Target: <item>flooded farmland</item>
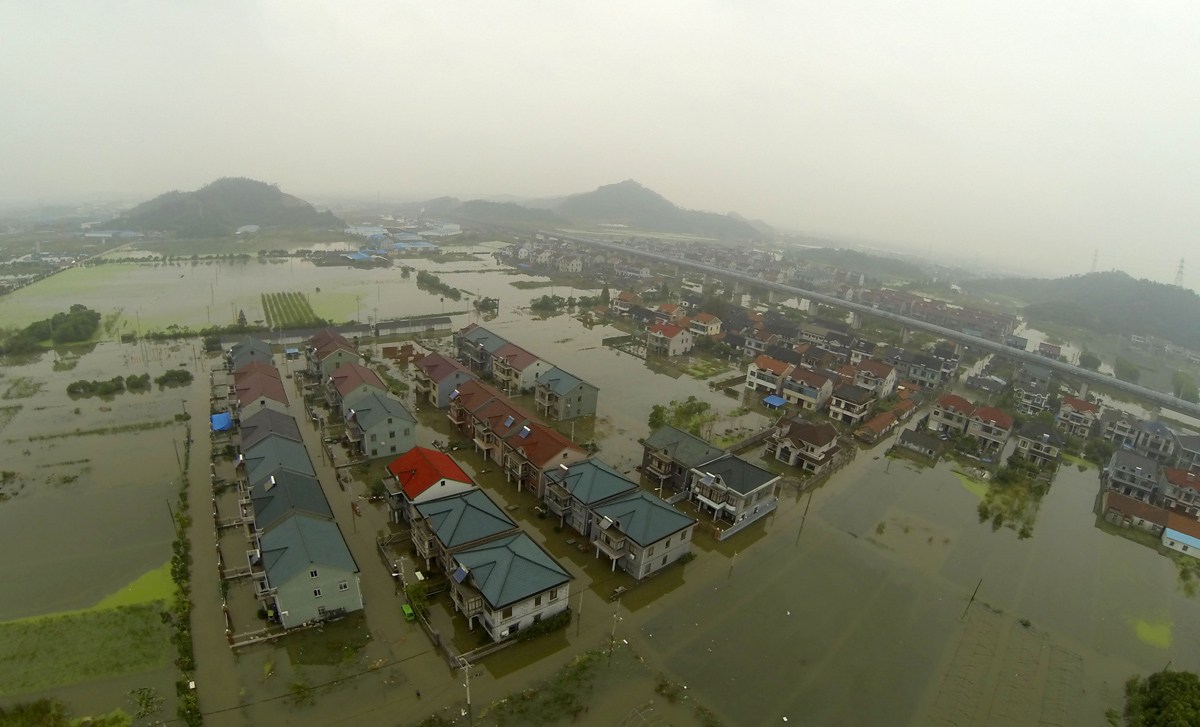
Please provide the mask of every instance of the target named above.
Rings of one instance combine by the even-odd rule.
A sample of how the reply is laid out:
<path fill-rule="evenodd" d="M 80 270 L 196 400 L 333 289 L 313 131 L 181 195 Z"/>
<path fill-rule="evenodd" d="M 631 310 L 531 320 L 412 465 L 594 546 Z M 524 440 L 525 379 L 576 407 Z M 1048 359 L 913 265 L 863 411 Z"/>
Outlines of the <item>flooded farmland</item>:
<path fill-rule="evenodd" d="M 978 499 L 945 464 L 926 469 L 877 456 L 885 445 L 863 454 L 810 496 L 788 490 L 773 517 L 719 544 L 698 531 L 694 559 L 610 601 L 614 587 L 626 583 L 533 514 L 531 496 L 513 491 L 472 452 L 457 458 L 571 573 L 575 622 L 563 632 L 502 650 L 475 666 L 471 683 L 474 712 L 553 676 L 583 651 L 619 646 L 615 667 L 599 666 L 582 724 L 619 724 L 650 703 L 672 724 L 704 723 L 705 716 L 644 686 L 660 675 L 726 724 L 942 724 L 1027 724 L 1068 714 L 1067 723 L 1098 723 L 1106 708 L 1120 706 L 1123 679 L 1167 664 L 1197 671 L 1200 606 L 1179 592 L 1173 564 L 1153 551 L 1095 528 L 1096 472 L 1063 467 L 1044 501 L 1031 539 L 977 520 Z M 172 554 L 169 504 L 178 486 L 176 450 L 188 435 L 176 414 L 206 412 L 209 359 L 196 358 L 193 341 L 159 346 L 120 344 L 113 340 L 123 329 L 228 323 L 240 308 L 254 321 L 262 292 L 303 291 L 319 315 L 341 321 L 467 310 L 473 295 L 454 303 L 418 289 L 396 269 L 319 268 L 298 260 L 266 263 L 124 264 L 72 270 L 0 299 L 0 320 L 27 323 L 78 301 L 118 320 L 111 332 L 69 370 L 55 370 L 55 353 L 1 368 L 0 388 L 14 391 L 1 433 L 6 471 L 17 472 L 0 510 L 0 578 L 24 587 L 0 589 L 0 622 L 91 607 L 164 564 Z M 465 699 L 462 672 L 452 672 L 423 631 L 400 620 L 394 587 L 374 548 L 387 514 L 373 504 L 345 535 L 363 573 L 366 614 L 325 628 L 232 652 L 224 641 L 214 561 L 197 547 L 195 632 L 201 705 L 213 724 L 415 723 L 430 714 L 459 715 Z M 544 279 L 512 272 L 483 254 L 475 261 L 412 261 L 454 287 L 500 300 L 500 314 L 486 323 L 497 333 L 601 387 L 599 415 L 577 433 L 597 443 L 600 456 L 623 472 L 633 472 L 651 406 L 695 394 L 725 416 L 714 434 L 752 430 L 770 422 L 762 413 L 692 378 L 654 371 L 644 361 L 601 344 L 622 331 L 611 325 L 586 326 L 566 314 L 542 319 L 525 308 L 552 288 L 520 290 L 509 283 Z M 103 711 L 122 705 L 124 691 L 147 681 L 170 686 L 174 669 L 166 661 L 138 675 L 18 693 L 0 692 L 3 701 L 30 694 L 56 694 L 80 711 Z M 184 367 L 198 374 L 192 388 L 73 401 L 64 391 L 70 381 Z M 443 415 L 422 409 L 420 442 L 446 438 Z M 367 482 L 329 497 L 336 513 L 364 496 Z M 194 467 L 207 470 L 207 442 L 199 415 Z M 445 621 L 445 635 L 470 640 L 460 622 Z M 484 319 L 458 313 L 455 327 Z"/>

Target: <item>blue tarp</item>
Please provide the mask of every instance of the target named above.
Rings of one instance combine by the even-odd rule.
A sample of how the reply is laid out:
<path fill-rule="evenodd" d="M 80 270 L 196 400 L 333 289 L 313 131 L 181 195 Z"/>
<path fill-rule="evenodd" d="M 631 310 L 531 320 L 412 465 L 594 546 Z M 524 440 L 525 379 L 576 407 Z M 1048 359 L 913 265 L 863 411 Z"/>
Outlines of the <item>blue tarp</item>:
<path fill-rule="evenodd" d="M 229 412 L 211 415 L 211 421 L 212 431 L 217 432 L 229 431 L 232 427 L 232 416 Z"/>
<path fill-rule="evenodd" d="M 765 405 L 772 408 L 778 408 L 783 406 L 787 403 L 784 398 L 774 395 L 768 395 L 762 400 Z"/>

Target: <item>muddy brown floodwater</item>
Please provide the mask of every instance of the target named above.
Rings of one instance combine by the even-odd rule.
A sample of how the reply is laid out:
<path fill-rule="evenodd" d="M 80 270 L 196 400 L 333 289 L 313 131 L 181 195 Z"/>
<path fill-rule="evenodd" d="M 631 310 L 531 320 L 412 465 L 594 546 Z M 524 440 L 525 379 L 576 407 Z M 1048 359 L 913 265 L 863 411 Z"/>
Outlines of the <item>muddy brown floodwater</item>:
<path fill-rule="evenodd" d="M 1043 503 L 1031 539 L 977 520 L 978 499 L 945 464 L 925 469 L 877 456 L 887 443 L 863 454 L 810 496 L 786 489 L 779 510 L 767 520 L 718 545 L 698 530 L 694 560 L 631 590 L 616 604 L 608 597 L 621 581 L 533 514 L 530 496 L 516 493 L 471 452 L 456 453 L 466 469 L 572 572 L 575 621 L 565 632 L 523 643 L 487 658 L 472 673 L 472 696 L 476 709 L 549 678 L 583 650 L 608 647 L 613 631 L 643 681 L 663 674 L 728 724 L 963 724 L 1100 723 L 1107 708 L 1121 705 L 1121 684 L 1130 675 L 1164 667 L 1199 670 L 1200 608 L 1178 590 L 1173 564 L 1153 551 L 1096 529 L 1093 508 L 1099 485 L 1096 471 L 1063 467 Z M 148 368 L 153 375 L 184 362 L 197 372 L 215 364 L 192 359 L 192 342 L 162 346 L 119 345 L 109 340 L 83 355 L 74 371 L 53 371 L 52 357 L 4 368 L 0 388 L 17 376 L 45 383 L 36 396 L 1 403 L 22 406 L 0 431 L 6 470 L 19 470 L 29 483 L 0 506 L 0 581 L 25 587 L 0 589 L 0 620 L 88 606 L 169 558 L 171 531 L 167 508 L 177 470 L 173 448 L 184 432 L 175 422 L 144 431 L 70 436 L 72 432 L 173 419 L 183 400 L 204 402 L 206 376 L 190 390 L 72 401 L 63 393 L 67 382 Z M 197 579 L 212 578 L 205 591 L 197 584 L 196 644 L 201 701 L 211 724 L 409 724 L 433 713 L 456 716 L 464 701 L 462 673 L 452 673 L 422 631 L 395 617 L 398 600 L 373 543 L 387 527 L 383 509 L 369 505 L 346 536 L 363 572 L 366 613 L 333 626 L 231 653 L 224 643 L 211 554 L 211 525 L 196 523 Z M 121 266 L 79 273 L 79 301 L 107 314 L 124 311 L 117 330 L 169 320 L 196 327 L 240 305 L 253 320 L 260 292 L 307 291 L 318 314 L 338 319 L 416 315 L 470 308 L 420 291 L 396 270 L 361 271 L 288 262 L 274 265 Z M 721 429 L 754 429 L 769 420 L 700 381 L 658 373 L 641 360 L 600 345 L 622 331 L 604 324 L 588 328 L 566 315 L 540 319 L 522 308 L 553 289 L 518 290 L 509 283 L 538 277 L 505 274 L 489 257 L 477 261 L 411 262 L 451 285 L 501 300 L 500 314 L 485 324 L 520 345 L 601 387 L 599 417 L 579 425 L 579 438 L 596 441 L 602 457 L 623 472 L 633 472 L 651 406 L 694 394 L 728 416 Z M 582 724 L 654 723 L 636 711 L 655 701 L 661 719 L 680 725 L 701 717 L 651 692 L 630 687 L 633 671 L 600 677 Z M 36 285 L 0 300 L 0 315 L 16 323 L 65 301 L 42 300 Z M 82 711 L 103 711 L 123 702 L 99 683 L 54 691 Z M 443 414 L 422 409 L 420 443 L 448 437 Z M 363 481 L 329 497 L 338 516 L 367 491 Z M 294 703 L 294 684 L 318 687 L 312 706 Z M 472 639 L 448 619 L 447 637 Z M 454 327 L 483 318 L 462 313 Z M 73 270 L 50 280 L 69 285 Z"/>

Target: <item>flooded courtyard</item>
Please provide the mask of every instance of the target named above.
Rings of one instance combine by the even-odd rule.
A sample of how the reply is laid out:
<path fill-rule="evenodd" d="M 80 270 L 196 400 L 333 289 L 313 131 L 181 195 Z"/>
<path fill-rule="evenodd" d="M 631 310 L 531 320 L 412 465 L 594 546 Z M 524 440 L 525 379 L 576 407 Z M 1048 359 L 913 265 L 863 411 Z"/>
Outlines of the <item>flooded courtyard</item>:
<path fill-rule="evenodd" d="M 767 724 L 959 724 L 1100 723 L 1107 708 L 1121 706 L 1121 685 L 1130 675 L 1162 668 L 1200 669 L 1193 646 L 1200 635 L 1198 603 L 1179 592 L 1172 562 L 1142 546 L 1095 528 L 1096 471 L 1064 466 L 1044 500 L 1031 539 L 977 520 L 979 499 L 945 463 L 929 469 L 881 456 L 885 442 L 866 452 L 811 494 L 788 489 L 772 517 L 719 544 L 698 527 L 691 560 L 637 586 L 536 515 L 530 494 L 517 492 L 472 451 L 454 452 L 463 467 L 572 573 L 573 622 L 566 630 L 502 650 L 476 665 L 470 678 L 474 713 L 500 724 L 500 707 L 484 715 L 485 706 L 551 678 L 583 652 L 617 646 L 613 665 L 596 663 L 582 724 L 638 724 L 638 713 L 674 724 Z M 730 397 L 695 379 L 658 370 L 601 342 L 625 332 L 610 324 L 587 326 L 569 315 L 538 317 L 526 310 L 531 300 L 566 288 L 517 289 L 511 283 L 546 279 L 512 272 L 483 253 L 473 260 L 409 262 L 472 294 L 457 303 L 420 290 L 397 269 L 320 268 L 299 260 L 237 263 L 119 264 L 69 271 L 0 299 L 0 316 L 8 326 L 27 323 L 79 302 L 113 318 L 108 334 L 67 369 L 53 352 L 3 367 L 3 470 L 13 472 L 0 505 L 0 579 L 22 587 L 0 589 L 0 623 L 95 607 L 164 565 L 171 556 L 171 513 L 189 421 L 196 441 L 192 456 L 196 671 L 201 707 L 212 724 L 267 724 L 289 719 L 304 724 L 412 724 L 434 713 L 457 718 L 465 704 L 464 673 L 451 671 L 424 631 L 399 617 L 399 597 L 376 542 L 390 530 L 383 506 L 364 503 L 369 481 L 327 491 L 338 520 L 357 502 L 364 508 L 343 531 L 361 570 L 366 612 L 336 624 L 232 652 L 225 640 L 208 499 L 207 373 L 217 362 L 197 354 L 198 343 L 120 344 L 115 339 L 127 330 L 230 323 L 240 309 L 255 321 L 263 292 L 304 291 L 319 316 L 344 321 L 469 310 L 475 295 L 500 299 L 500 311 L 485 326 L 601 388 L 598 417 L 578 423 L 577 440 L 594 442 L 601 458 L 635 478 L 651 407 L 696 395 L 722 415 L 713 436 L 735 436 L 771 423 L 753 402 Z M 82 714 L 126 706 L 124 692 L 147 683 L 173 695 L 171 654 L 136 673 L 34 689 L 0 690 L 0 701 L 57 695 Z M 77 400 L 64 393 L 69 382 L 175 368 L 196 372 L 192 387 Z M 420 421 L 419 444 L 448 439 L 444 413 L 416 407 L 409 392 L 407 402 Z M 462 623 L 434 607 L 438 630 L 464 647 L 478 642 Z M 485 321 L 473 313 L 458 313 L 453 326 Z M 324 481 L 333 473 L 309 445 Z M 619 601 L 609 600 L 617 586 L 631 588 Z M 674 688 L 655 691 L 659 675 Z"/>

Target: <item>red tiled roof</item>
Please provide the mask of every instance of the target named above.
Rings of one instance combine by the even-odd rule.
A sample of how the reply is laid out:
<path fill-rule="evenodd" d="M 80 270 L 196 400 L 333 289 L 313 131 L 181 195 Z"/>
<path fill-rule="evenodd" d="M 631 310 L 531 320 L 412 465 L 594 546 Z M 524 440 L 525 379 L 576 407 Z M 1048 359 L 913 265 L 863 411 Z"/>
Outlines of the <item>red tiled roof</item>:
<path fill-rule="evenodd" d="M 532 421 L 526 423 L 522 428 L 528 427 L 531 431 L 526 437 L 520 437 L 520 431 L 513 437 L 506 440 L 510 446 L 523 452 L 525 457 L 540 469 L 544 469 L 551 464 L 555 464 L 554 460 L 565 450 L 582 455 L 583 451 L 564 436 L 547 426 Z"/>
<path fill-rule="evenodd" d="M 262 372 L 256 372 L 247 376 L 235 384 L 235 392 L 240 406 L 245 406 L 260 398 L 268 398 L 286 405 L 288 400 L 282 380 Z"/>
<path fill-rule="evenodd" d="M 664 323 L 662 324 L 655 324 L 649 327 L 648 331 L 653 334 L 661 335 L 668 339 L 672 339 L 684 332 L 684 329 L 676 325 Z"/>
<path fill-rule="evenodd" d="M 1166 519 L 1166 527 L 1189 536 L 1200 539 L 1200 522 L 1186 516 L 1173 512 L 1168 511 Z"/>
<path fill-rule="evenodd" d="M 340 396 L 344 397 L 361 386 L 366 385 L 387 392 L 387 387 L 377 374 L 367 367 L 352 362 L 343 365 L 334 370 L 329 377 L 334 387 L 338 392 Z"/>
<path fill-rule="evenodd" d="M 716 322 L 720 322 L 720 319 L 713 315 L 705 312 L 699 312 L 693 319 L 702 322 L 700 323 L 709 324 Z"/>
<path fill-rule="evenodd" d="M 797 367 L 788 373 L 788 377 L 793 380 L 807 385 L 813 388 L 820 389 L 827 383 L 831 382 L 830 378 L 824 375 L 808 369 Z"/>
<path fill-rule="evenodd" d="M 916 402 L 910 398 L 902 396 L 900 401 L 893 407 L 892 411 L 896 412 L 898 416 L 900 416 L 916 408 Z"/>
<path fill-rule="evenodd" d="M 507 399 L 503 397 L 498 397 L 489 401 L 482 406 L 472 412 L 474 417 L 487 422 L 488 426 L 501 438 L 505 438 L 515 431 L 526 422 L 532 419 L 530 415 L 514 405 Z"/>
<path fill-rule="evenodd" d="M 455 360 L 447 357 L 440 353 L 431 353 L 414 363 L 432 382 L 439 383 L 457 371 L 467 372 L 465 368 Z"/>
<path fill-rule="evenodd" d="M 670 303 L 663 303 L 658 306 L 658 311 L 671 315 L 674 315 L 678 313 L 680 309 L 678 305 Z"/>
<path fill-rule="evenodd" d="M 475 411 L 492 399 L 502 397 L 499 391 L 473 378 L 460 384 L 456 389 L 459 393 L 457 400 L 461 402 L 461 406 L 469 412 Z"/>
<path fill-rule="evenodd" d="M 882 379 L 887 377 L 893 372 L 894 368 L 890 365 L 884 362 L 871 359 L 862 359 L 858 365 L 858 369 L 869 373 L 878 378 Z"/>
<path fill-rule="evenodd" d="M 234 379 L 235 383 L 243 380 L 246 376 L 256 373 L 263 373 L 278 379 L 282 378 L 277 367 L 271 364 L 261 361 L 256 360 L 248 363 L 234 372 Z"/>
<path fill-rule="evenodd" d="M 782 375 L 786 372 L 790 365 L 786 363 L 773 358 L 764 354 L 757 357 L 754 361 L 754 366 L 760 369 L 768 370 L 777 375 Z"/>
<path fill-rule="evenodd" d="M 444 453 L 421 447 L 415 447 L 391 462 L 387 468 L 397 481 L 410 501 L 414 500 L 443 478 L 464 483 L 473 484 L 471 479 L 454 460 Z"/>
<path fill-rule="evenodd" d="M 936 403 L 936 407 L 964 414 L 969 415 L 974 411 L 975 407 L 963 397 L 953 394 L 947 394 L 939 398 Z"/>
<path fill-rule="evenodd" d="M 1163 474 L 1165 479 L 1171 484 L 1176 486 L 1200 491 L 1200 475 L 1190 471 L 1176 468 L 1165 468 Z"/>
<path fill-rule="evenodd" d="M 624 302 L 628 302 L 633 303 L 638 301 L 638 296 L 634 293 L 630 291 L 624 290 L 617 295 L 617 300 Z"/>
<path fill-rule="evenodd" d="M 866 429 L 877 435 L 881 434 L 890 426 L 896 422 L 896 415 L 891 411 L 887 411 L 879 414 L 873 417 L 862 425 L 862 429 Z"/>
<path fill-rule="evenodd" d="M 1095 403 L 1085 401 L 1075 397 L 1065 395 L 1062 399 L 1062 406 L 1070 408 L 1078 412 L 1087 412 L 1096 413 L 1100 410 Z"/>
<path fill-rule="evenodd" d="M 1138 517 L 1161 526 L 1166 526 L 1168 511 L 1163 509 L 1120 494 L 1114 491 L 1106 492 L 1107 509 L 1115 510 L 1123 515 L 1134 517 Z"/>
<path fill-rule="evenodd" d="M 837 439 L 837 430 L 827 422 L 814 423 L 804 420 L 791 422 L 785 438 L 791 441 L 807 443 L 819 447 L 824 446 Z"/>
<path fill-rule="evenodd" d="M 972 418 L 987 423 L 994 423 L 994 425 L 1004 429 L 1011 429 L 1014 422 L 1013 418 L 1007 413 L 1000 409 L 993 407 L 981 407 L 973 413 Z"/>
<path fill-rule="evenodd" d="M 518 371 L 523 371 L 528 367 L 538 361 L 538 357 L 522 348 L 511 343 L 506 343 L 499 348 L 493 353 L 493 357 L 502 359 L 509 365 Z"/>

